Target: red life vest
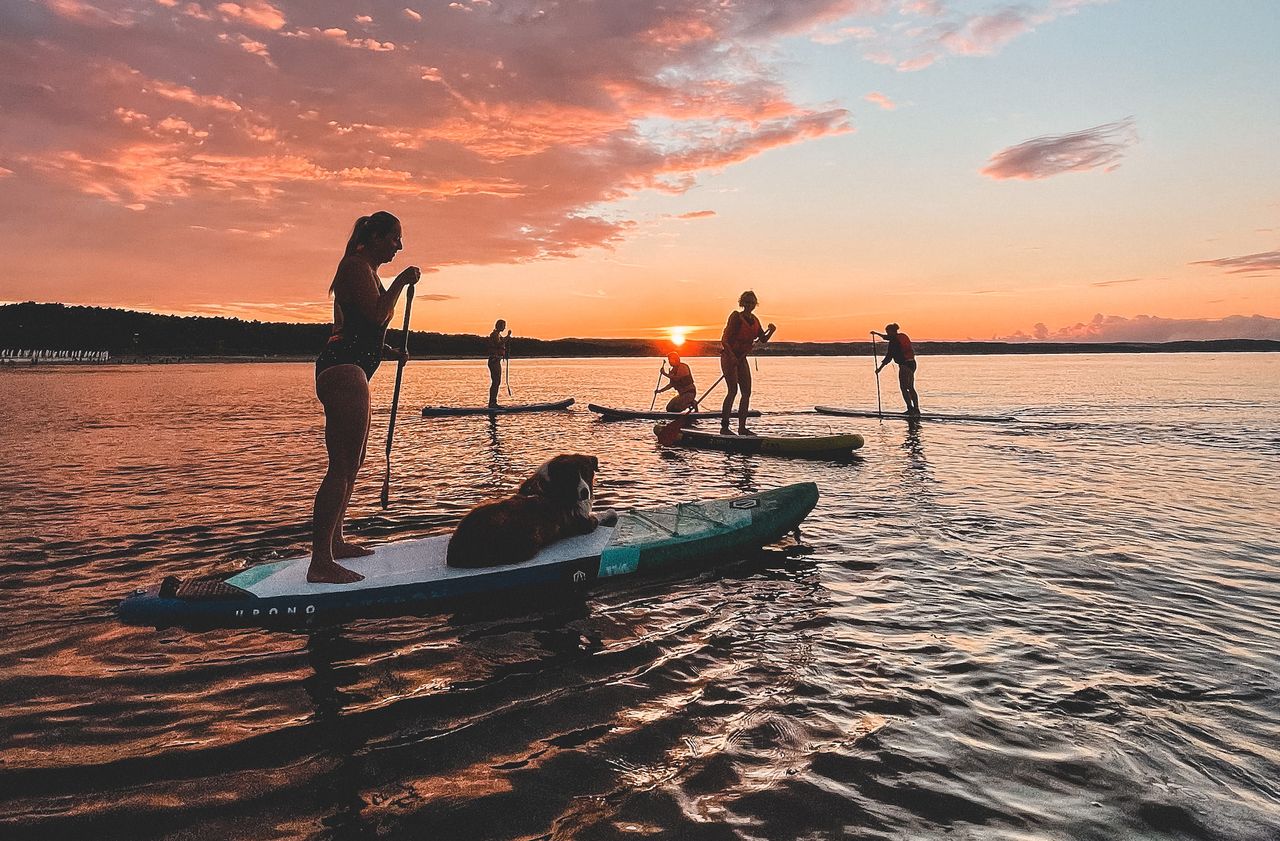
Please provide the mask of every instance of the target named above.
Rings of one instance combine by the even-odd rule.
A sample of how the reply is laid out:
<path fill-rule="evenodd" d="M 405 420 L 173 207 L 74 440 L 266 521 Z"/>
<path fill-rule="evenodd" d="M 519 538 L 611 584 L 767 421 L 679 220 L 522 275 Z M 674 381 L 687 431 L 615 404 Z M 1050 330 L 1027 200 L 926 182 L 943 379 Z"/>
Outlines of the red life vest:
<path fill-rule="evenodd" d="M 723 348 L 732 352 L 735 356 L 744 357 L 751 349 L 756 339 L 764 334 L 759 321 L 754 315 L 736 311 L 730 316 L 722 337 Z"/>
<path fill-rule="evenodd" d="M 901 352 L 901 359 L 898 361 L 909 361 L 914 360 L 915 356 L 912 343 L 906 333 L 898 332 L 897 337 L 899 348 Z"/>

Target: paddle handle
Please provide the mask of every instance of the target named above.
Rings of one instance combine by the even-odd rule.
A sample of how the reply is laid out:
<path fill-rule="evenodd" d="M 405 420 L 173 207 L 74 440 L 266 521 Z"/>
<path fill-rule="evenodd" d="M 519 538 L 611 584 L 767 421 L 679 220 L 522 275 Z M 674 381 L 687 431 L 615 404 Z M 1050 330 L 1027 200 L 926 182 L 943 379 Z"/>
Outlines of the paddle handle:
<path fill-rule="evenodd" d="M 391 455 L 394 432 L 398 409 L 405 359 L 398 360 L 386 445 L 386 466 L 383 485 L 381 493 L 381 508 L 386 509 L 389 504 L 389 488 L 391 472 Z M 409 341 L 409 331 L 410 317 L 415 287 L 411 285 L 407 288 L 401 351 L 406 355 Z"/>

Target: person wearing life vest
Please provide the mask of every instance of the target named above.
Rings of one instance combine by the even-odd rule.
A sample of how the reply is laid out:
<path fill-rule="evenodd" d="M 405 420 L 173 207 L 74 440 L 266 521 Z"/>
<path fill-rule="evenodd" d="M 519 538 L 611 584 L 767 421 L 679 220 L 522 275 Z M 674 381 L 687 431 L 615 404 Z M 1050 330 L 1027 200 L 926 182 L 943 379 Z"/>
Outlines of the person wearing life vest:
<path fill-rule="evenodd" d="M 682 412 L 692 408 L 696 408 L 697 394 L 693 376 L 689 365 L 682 362 L 679 354 L 673 351 L 666 356 L 671 367 L 669 372 L 664 369 L 661 374 L 670 380 L 666 386 L 655 390 L 655 394 L 674 389 L 677 392 L 666 405 L 666 412 Z"/>
<path fill-rule="evenodd" d="M 502 332 L 506 327 L 506 320 L 498 319 L 495 324 L 495 328 L 489 335 L 486 341 L 487 357 L 487 363 L 491 379 L 491 383 L 489 395 L 489 407 L 498 407 L 497 395 L 502 381 L 502 362 L 508 351 L 508 343 L 510 339 L 510 330 L 504 336 Z"/>
<path fill-rule="evenodd" d="M 915 374 L 918 367 L 912 344 L 908 336 L 901 332 L 897 323 L 889 323 L 885 329 L 885 334 L 872 331 L 873 335 L 879 336 L 887 341 L 887 349 L 885 357 L 876 369 L 877 374 L 892 361 L 897 363 L 898 367 L 900 388 L 909 415 L 920 415 L 919 398 L 915 388 Z"/>
<path fill-rule="evenodd" d="M 752 313 L 758 304 L 757 296 L 749 289 L 740 296 L 738 303 L 742 310 L 731 312 L 722 335 L 721 367 L 728 391 L 722 406 L 722 417 L 721 434 L 731 435 L 730 420 L 734 401 L 740 388 L 742 393 L 739 409 L 738 435 L 755 435 L 746 426 L 752 386 L 751 370 L 747 358 L 756 341 L 767 343 L 777 328 L 771 322 L 766 329 L 761 327 L 760 320 Z"/>

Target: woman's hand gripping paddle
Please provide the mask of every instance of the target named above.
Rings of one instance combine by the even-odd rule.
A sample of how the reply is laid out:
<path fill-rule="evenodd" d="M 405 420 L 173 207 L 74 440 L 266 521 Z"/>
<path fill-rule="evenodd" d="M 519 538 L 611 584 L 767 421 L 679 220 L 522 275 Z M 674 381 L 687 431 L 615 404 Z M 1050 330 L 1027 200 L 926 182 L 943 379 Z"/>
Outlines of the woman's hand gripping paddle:
<path fill-rule="evenodd" d="M 391 473 L 391 457 L 392 445 L 402 381 L 402 376 L 406 360 L 409 337 L 409 329 L 410 317 L 415 287 L 411 284 L 407 290 L 403 329 L 402 346 L 402 357 L 398 362 L 386 446 L 386 468 L 381 495 L 381 508 L 386 509 L 389 504 L 389 488 Z"/>

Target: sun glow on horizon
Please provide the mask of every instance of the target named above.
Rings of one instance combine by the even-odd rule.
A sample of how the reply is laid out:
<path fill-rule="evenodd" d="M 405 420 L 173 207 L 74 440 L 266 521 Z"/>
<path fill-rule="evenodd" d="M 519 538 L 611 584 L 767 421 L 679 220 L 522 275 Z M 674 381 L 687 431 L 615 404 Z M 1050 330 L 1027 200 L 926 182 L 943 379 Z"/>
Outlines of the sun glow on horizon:
<path fill-rule="evenodd" d="M 690 333 L 697 329 L 689 326 L 677 325 L 664 328 L 668 335 L 670 340 L 675 346 L 680 347 L 684 345 Z"/>

